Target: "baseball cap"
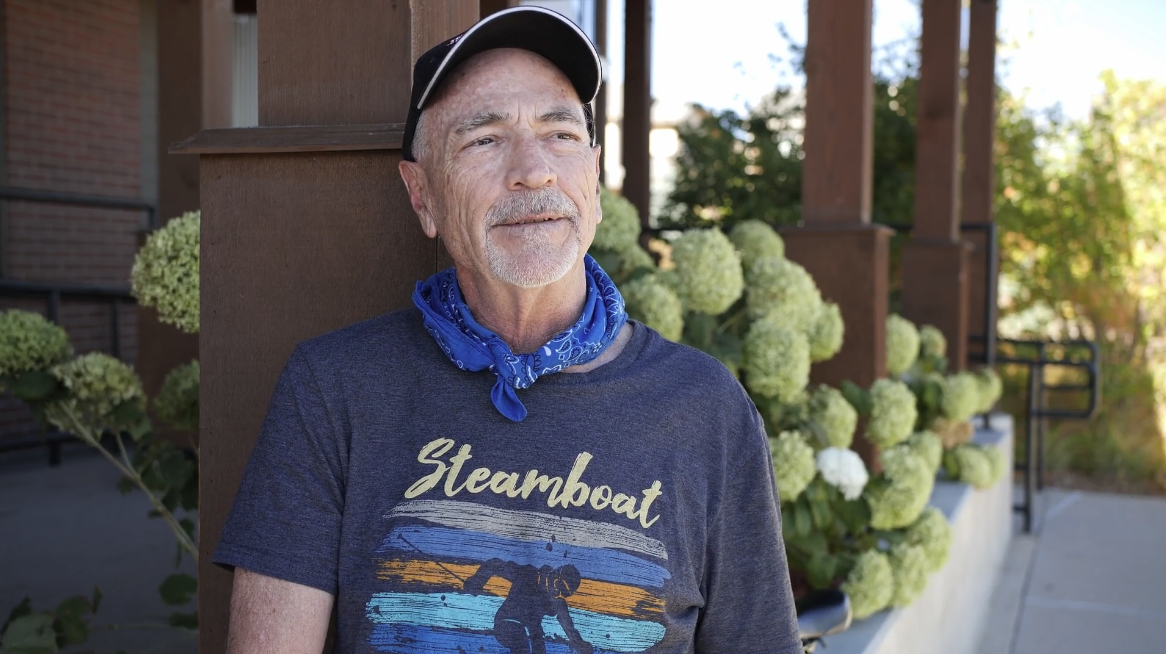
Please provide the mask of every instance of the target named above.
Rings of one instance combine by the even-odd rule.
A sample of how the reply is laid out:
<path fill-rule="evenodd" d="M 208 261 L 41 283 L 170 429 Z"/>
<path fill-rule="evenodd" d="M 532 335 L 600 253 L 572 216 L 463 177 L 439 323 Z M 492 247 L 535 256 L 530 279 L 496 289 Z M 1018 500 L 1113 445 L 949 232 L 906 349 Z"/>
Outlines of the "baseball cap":
<path fill-rule="evenodd" d="M 483 51 L 499 48 L 516 48 L 528 50 L 543 56 L 563 72 L 573 86 L 583 105 L 589 134 L 594 144 L 594 124 L 590 104 L 597 94 L 602 80 L 602 65 L 596 49 L 584 32 L 570 20 L 556 12 L 537 6 L 520 6 L 497 12 L 483 19 L 464 32 L 430 49 L 419 58 L 414 66 L 411 99 L 402 143 L 403 159 L 414 162 L 413 144 L 418 120 L 426 104 L 435 94 L 443 79 L 462 62 Z"/>

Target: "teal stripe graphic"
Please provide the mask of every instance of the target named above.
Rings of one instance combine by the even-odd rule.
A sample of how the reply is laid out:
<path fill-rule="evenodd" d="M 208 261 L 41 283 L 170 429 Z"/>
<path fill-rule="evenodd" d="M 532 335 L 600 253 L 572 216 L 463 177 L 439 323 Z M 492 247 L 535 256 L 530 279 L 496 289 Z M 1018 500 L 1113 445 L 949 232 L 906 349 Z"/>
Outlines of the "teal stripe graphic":
<path fill-rule="evenodd" d="M 366 616 L 375 624 L 408 624 L 437 628 L 491 632 L 494 628 L 494 617 L 505 598 L 488 595 L 477 596 L 461 593 L 375 593 L 366 606 Z M 665 634 L 664 626 L 655 622 L 623 618 L 570 608 L 571 619 L 583 639 L 606 650 L 621 652 L 641 652 L 659 642 Z M 543 617 L 543 628 L 548 637 L 558 636 L 566 640 L 566 634 L 555 617 Z"/>

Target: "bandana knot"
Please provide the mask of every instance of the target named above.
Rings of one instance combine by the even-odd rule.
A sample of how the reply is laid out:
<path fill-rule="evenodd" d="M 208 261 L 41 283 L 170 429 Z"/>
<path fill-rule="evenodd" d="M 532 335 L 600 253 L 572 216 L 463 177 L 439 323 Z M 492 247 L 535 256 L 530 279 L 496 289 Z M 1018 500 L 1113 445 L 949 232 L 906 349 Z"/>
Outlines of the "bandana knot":
<path fill-rule="evenodd" d="M 614 283 L 590 255 L 584 255 L 588 294 L 579 321 L 530 354 L 517 354 L 496 334 L 477 323 L 461 295 L 454 268 L 444 270 L 417 284 L 412 300 L 422 314 L 425 327 L 449 359 L 460 369 L 472 372 L 488 370 L 498 376 L 490 394 L 493 404 L 504 417 L 516 422 L 522 421 L 528 413 L 517 394 L 517 390 L 529 388 L 540 376 L 559 372 L 569 367 L 586 363 L 598 357 L 616 337 L 627 319 L 624 301 Z"/>

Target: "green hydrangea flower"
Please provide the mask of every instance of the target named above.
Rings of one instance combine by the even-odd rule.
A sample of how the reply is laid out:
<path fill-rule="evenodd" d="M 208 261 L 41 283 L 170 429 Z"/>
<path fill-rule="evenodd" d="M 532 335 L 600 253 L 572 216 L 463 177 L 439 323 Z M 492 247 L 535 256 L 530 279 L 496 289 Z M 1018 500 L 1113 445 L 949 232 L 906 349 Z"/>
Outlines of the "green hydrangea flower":
<path fill-rule="evenodd" d="M 687 310 L 714 315 L 722 313 L 741 297 L 744 287 L 743 272 L 732 243 L 719 229 L 688 229 L 672 245 L 671 259 L 674 263 L 678 294 Z"/>
<path fill-rule="evenodd" d="M 942 440 L 938 435 L 930 431 L 921 431 L 913 434 L 903 443 L 897 447 L 905 447 L 924 461 L 933 475 L 938 471 L 941 464 L 944 450 Z"/>
<path fill-rule="evenodd" d="M 894 579 L 894 588 L 890 602 L 891 607 L 905 607 L 914 602 L 922 593 L 926 587 L 930 572 L 928 557 L 923 548 L 903 542 L 892 546 L 888 555 Z"/>
<path fill-rule="evenodd" d="M 783 258 L 763 257 L 755 260 L 747 270 L 746 305 L 749 316 L 753 319 L 770 319 L 798 332 L 809 334 L 822 310 L 822 299 L 814 280 L 802 266 Z"/>
<path fill-rule="evenodd" d="M 778 233 L 768 224 L 759 220 L 747 220 L 739 223 L 730 231 L 729 238 L 740 254 L 743 267 L 747 270 L 752 263 L 757 259 L 765 257 L 784 258 L 785 254 L 784 242 Z"/>
<path fill-rule="evenodd" d="M 858 414 L 854 408 L 837 389 L 824 385 L 819 385 L 811 394 L 809 402 L 809 419 L 822 431 L 831 447 L 847 449 L 851 446 L 857 423 Z"/>
<path fill-rule="evenodd" d="M 920 328 L 918 333 L 920 346 L 920 352 L 922 356 L 932 358 L 941 358 L 946 356 L 946 340 L 942 332 L 937 328 L 931 325 L 925 325 Z"/>
<path fill-rule="evenodd" d="M 67 396 L 50 404 L 46 411 L 49 421 L 64 431 L 75 434 L 76 430 L 68 420 L 63 409 L 69 409 L 84 426 L 97 433 L 116 424 L 113 415 L 115 408 L 126 402 L 135 402 L 143 412 L 145 408 L 145 397 L 140 380 L 132 368 L 115 358 L 104 353 L 94 352 L 76 358 L 53 367 L 49 372 L 59 380 L 67 392 Z"/>
<path fill-rule="evenodd" d="M 656 269 L 656 263 L 650 254 L 642 248 L 635 244 L 615 252 L 619 259 L 618 275 L 625 278 L 636 270 L 641 268 Z"/>
<path fill-rule="evenodd" d="M 865 434 L 869 441 L 884 449 L 892 447 L 905 440 L 912 434 L 917 417 L 916 399 L 908 386 L 903 382 L 881 378 L 873 384 L 870 390 L 872 405 L 871 415 L 868 421 Z"/>
<path fill-rule="evenodd" d="M 1000 464 L 995 465 L 986 452 L 987 448 L 974 444 L 960 444 L 948 452 L 948 468 L 950 474 L 960 481 L 967 483 L 978 489 L 982 489 L 992 486 L 996 480 L 994 468 L 1003 468 Z"/>
<path fill-rule="evenodd" d="M 624 298 L 629 316 L 660 332 L 666 338 L 673 341 L 679 341 L 683 331 L 683 311 L 681 303 L 675 292 L 655 275 L 645 275 L 625 283 L 620 290 Z"/>
<path fill-rule="evenodd" d="M 993 446 L 986 446 L 982 448 L 988 460 L 991 471 L 991 481 L 989 486 L 995 485 L 1009 470 L 1008 460 L 1004 452 L 1000 448 Z"/>
<path fill-rule="evenodd" d="M 798 498 L 817 473 L 813 449 L 802 435 L 795 431 L 786 431 L 769 440 L 769 444 L 777 488 L 783 502 L 793 502 Z"/>
<path fill-rule="evenodd" d="M 981 402 L 978 384 L 974 375 L 967 372 L 961 372 L 944 378 L 941 387 L 941 412 L 943 416 L 953 421 L 960 422 L 969 420 L 975 413 Z"/>
<path fill-rule="evenodd" d="M 200 230 L 200 212 L 187 212 L 151 234 L 137 255 L 131 273 L 133 294 L 141 304 L 155 308 L 161 321 L 175 326 L 188 333 L 198 333 L 200 309 L 199 260 Z"/>
<path fill-rule="evenodd" d="M 27 372 L 45 370 L 70 358 L 73 352 L 66 333 L 62 328 L 52 323 L 39 314 L 20 310 L 8 310 L 0 313 L 0 377 L 12 376 Z"/>
<path fill-rule="evenodd" d="M 888 373 L 897 376 L 907 371 L 915 362 L 919 356 L 920 346 L 920 334 L 913 323 L 896 314 L 892 314 L 887 317 L 886 324 L 886 362 Z"/>
<path fill-rule="evenodd" d="M 942 512 L 933 507 L 927 507 L 911 526 L 907 528 L 905 542 L 922 548 L 926 555 L 928 563 L 928 571 L 932 573 L 937 572 L 947 562 L 953 537 L 952 527 Z"/>
<path fill-rule="evenodd" d="M 882 479 L 867 486 L 867 490 L 864 494 L 871 510 L 871 526 L 875 529 L 899 529 L 912 524 L 927 505 L 934 485 L 934 473 L 928 470 L 926 461 L 906 448 L 890 448 L 879 456 L 884 468 Z"/>
<path fill-rule="evenodd" d="M 1003 389 L 1002 380 L 994 370 L 989 368 L 983 368 L 974 373 L 978 391 L 979 403 L 975 413 L 988 413 L 1000 399 Z"/>
<path fill-rule="evenodd" d="M 861 554 L 841 587 L 850 599 L 852 611 L 855 619 L 864 619 L 888 606 L 894 591 L 894 577 L 892 568 L 887 555 L 872 549 Z"/>
<path fill-rule="evenodd" d="M 167 423 L 179 429 L 194 432 L 198 432 L 200 363 L 196 360 L 177 367 L 166 376 L 158 395 L 154 400 L 154 408 L 158 416 Z"/>
<path fill-rule="evenodd" d="M 804 335 L 768 320 L 760 320 L 752 323 L 745 337 L 743 347 L 744 369 L 746 385 L 750 391 L 762 397 L 777 399 L 782 402 L 791 402 L 805 389 L 809 380 L 810 365 L 809 345 Z"/>
<path fill-rule="evenodd" d="M 638 248 L 638 241 L 641 231 L 641 221 L 635 207 L 629 201 L 601 186 L 600 199 L 602 218 L 596 229 L 592 247 L 599 249 L 621 252 L 634 246 Z"/>
<path fill-rule="evenodd" d="M 843 343 L 845 327 L 838 305 L 831 302 L 824 302 L 821 307 L 808 335 L 811 349 L 811 358 L 814 363 L 829 360 L 839 352 Z"/>

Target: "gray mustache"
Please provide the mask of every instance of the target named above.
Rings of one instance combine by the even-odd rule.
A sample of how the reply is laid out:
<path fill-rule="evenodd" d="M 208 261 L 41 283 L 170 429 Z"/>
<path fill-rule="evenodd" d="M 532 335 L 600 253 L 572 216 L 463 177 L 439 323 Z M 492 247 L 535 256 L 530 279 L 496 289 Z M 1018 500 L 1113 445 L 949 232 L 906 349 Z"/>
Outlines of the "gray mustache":
<path fill-rule="evenodd" d="M 530 191 L 514 192 L 505 195 L 489 209 L 485 216 L 485 227 L 490 227 L 519 219 L 525 216 L 543 214 L 561 215 L 575 221 L 579 218 L 579 210 L 573 201 L 560 190 L 549 187 Z"/>

